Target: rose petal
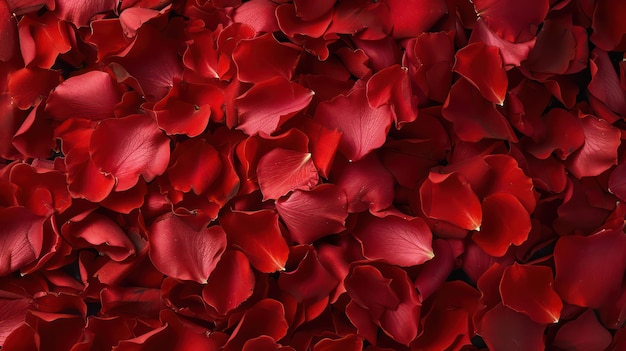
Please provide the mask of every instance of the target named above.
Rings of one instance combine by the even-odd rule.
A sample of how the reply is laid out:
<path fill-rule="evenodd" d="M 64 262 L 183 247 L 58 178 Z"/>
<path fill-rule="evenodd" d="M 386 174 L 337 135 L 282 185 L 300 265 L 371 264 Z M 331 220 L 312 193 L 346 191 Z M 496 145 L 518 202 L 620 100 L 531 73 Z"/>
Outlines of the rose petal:
<path fill-rule="evenodd" d="M 191 280 L 201 283 L 206 283 L 221 257 L 226 247 L 226 234 L 220 226 L 213 226 L 196 231 L 187 224 L 178 216 L 171 214 L 167 214 L 162 216 L 153 223 L 148 233 L 150 245 L 150 258 L 156 267 L 165 274 L 178 279 Z"/>
<path fill-rule="evenodd" d="M 283 305 L 278 301 L 271 299 L 263 299 L 248 309 L 233 332 L 223 349 L 225 351 L 237 351 L 242 349 L 246 341 L 262 335 L 266 335 L 271 337 L 275 340 L 279 340 L 287 334 L 288 324 L 285 318 L 285 310 Z"/>
<path fill-rule="evenodd" d="M 143 176 L 144 180 L 149 182 L 165 171 L 169 162 L 170 152 L 170 141 L 157 126 L 152 119 L 144 115 L 133 115 L 124 118 L 103 120 L 93 131 L 89 147 L 91 158 L 100 171 L 114 176 L 116 180 L 115 191 L 121 191 L 128 190 L 139 181 L 139 175 Z"/>
<path fill-rule="evenodd" d="M 502 65 L 502 60 L 497 47 L 484 44 L 479 42 L 475 42 L 468 45 L 457 51 L 455 56 L 456 60 L 454 65 L 453 70 L 465 78 L 477 88 L 485 99 L 497 104 L 502 105 L 506 95 L 508 84 L 508 80 L 507 75 Z"/>
<path fill-rule="evenodd" d="M 611 333 L 602 326 L 597 319 L 592 309 L 588 309 L 577 318 L 564 324 L 557 332 L 552 345 L 566 350 L 579 351 L 585 350 L 592 351 L 599 351 L 606 350 L 612 340 Z"/>
<path fill-rule="evenodd" d="M 394 26 L 392 34 L 395 39 L 410 37 L 416 37 L 421 33 L 426 31 L 436 24 L 438 20 L 448 12 L 448 8 L 445 1 L 437 0 L 412 0 L 408 1 L 390 0 L 388 4 Z"/>
<path fill-rule="evenodd" d="M 35 215 L 29 210 L 23 207 L 7 207 L 0 210 L 0 226 L 5 234 L 0 239 L 2 242 L 0 247 L 4 248 L 0 252 L 0 276 L 4 276 L 21 268 L 33 261 L 41 254 L 43 235 L 43 228 L 44 218 Z"/>
<path fill-rule="evenodd" d="M 533 0 L 522 4 L 513 0 L 507 0 L 503 1 L 495 0 L 477 0 L 473 2 L 476 13 L 478 17 L 483 19 L 494 32 L 501 37 L 506 40 L 513 43 L 526 41 L 532 39 L 536 34 L 538 28 L 545 18 L 548 12 L 550 5 L 548 0 Z"/>
<path fill-rule="evenodd" d="M 276 40 L 273 35 L 268 33 L 252 39 L 245 39 L 240 41 L 233 52 L 233 59 L 238 69 L 238 77 L 240 81 L 258 83 L 276 77 L 282 77 L 289 81 L 298 62 L 300 53 L 296 46 L 281 43 Z"/>
<path fill-rule="evenodd" d="M 202 296 L 203 300 L 217 311 L 221 315 L 225 315 L 245 301 L 252 295 L 255 284 L 255 277 L 250 265 L 248 258 L 241 251 L 229 250 L 223 254 L 202 290 Z"/>
<path fill-rule="evenodd" d="M 399 65 L 394 65 L 378 72 L 369 79 L 366 86 L 366 93 L 369 104 L 373 108 L 377 108 L 383 105 L 390 105 L 391 107 L 396 127 L 399 128 L 405 123 L 413 122 L 417 117 L 417 101 L 412 95 L 411 87 L 407 70 Z"/>
<path fill-rule="evenodd" d="M 434 257 L 432 246 L 432 233 L 424 221 L 420 218 L 416 218 L 409 220 L 393 216 L 388 216 L 383 218 L 379 218 L 371 216 L 361 217 L 355 229 L 352 233 L 362 244 L 364 256 L 372 260 L 384 260 L 391 264 L 407 267 L 422 264 Z"/>
<path fill-rule="evenodd" d="M 104 1 L 94 0 L 90 0 L 83 3 L 79 3 L 72 0 L 57 0 L 56 3 L 55 14 L 62 19 L 72 23 L 77 27 L 86 26 L 88 23 L 91 17 L 99 13 L 109 11 L 113 11 L 118 3 L 116 0 L 108 0 Z"/>
<path fill-rule="evenodd" d="M 594 116 L 588 115 L 581 119 L 584 134 L 585 138 L 585 142 L 579 150 L 571 155 L 566 162 L 566 166 L 571 173 L 578 178 L 589 176 L 596 176 L 609 169 L 612 165 L 617 164 L 617 150 L 620 143 L 620 131 L 607 122 Z"/>
<path fill-rule="evenodd" d="M 529 350 L 544 350 L 545 348 L 543 337 L 545 325 L 536 323 L 524 314 L 516 312 L 501 304 L 499 304 L 487 312 L 483 317 L 478 334 L 482 336 L 490 350 L 514 350 L 518 351 Z"/>

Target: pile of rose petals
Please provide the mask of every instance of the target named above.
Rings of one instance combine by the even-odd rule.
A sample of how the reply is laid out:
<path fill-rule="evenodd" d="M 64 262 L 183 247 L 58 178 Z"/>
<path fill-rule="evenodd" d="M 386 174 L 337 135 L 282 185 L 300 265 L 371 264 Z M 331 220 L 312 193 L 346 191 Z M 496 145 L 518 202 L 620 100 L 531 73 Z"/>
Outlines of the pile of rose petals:
<path fill-rule="evenodd" d="M 101 0 L 0 0 L 0 343 L 2 351 L 137 351 L 141 350 L 312 351 L 538 350 L 577 351 L 626 350 L 626 145 L 626 2 L 619 0 Z"/>

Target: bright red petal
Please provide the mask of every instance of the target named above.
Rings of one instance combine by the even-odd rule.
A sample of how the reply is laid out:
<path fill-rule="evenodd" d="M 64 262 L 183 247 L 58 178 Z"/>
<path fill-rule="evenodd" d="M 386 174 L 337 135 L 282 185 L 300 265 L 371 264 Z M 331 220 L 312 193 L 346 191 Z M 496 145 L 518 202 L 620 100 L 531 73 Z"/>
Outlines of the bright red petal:
<path fill-rule="evenodd" d="M 30 211 L 23 207 L 7 207 L 0 210 L 0 227 L 3 228 L 3 234 L 0 238 L 0 246 L 3 248 L 0 252 L 0 276 L 4 276 L 21 268 L 27 264 L 33 261 L 40 255 L 42 247 L 43 228 L 44 218 L 35 215 Z"/>
<path fill-rule="evenodd" d="M 320 124 L 330 129 L 338 129 L 344 133 L 338 149 L 351 161 L 358 161 L 375 149 L 383 145 L 386 139 L 386 135 L 390 128 L 393 117 L 390 107 L 386 104 L 376 108 L 372 108 L 367 101 L 366 90 L 362 88 L 353 91 L 347 96 L 340 95 L 330 101 L 320 103 L 316 109 L 315 118 Z"/>
<path fill-rule="evenodd" d="M 431 28 L 443 16 L 448 12 L 448 7 L 445 1 L 439 0 L 389 0 L 387 2 L 394 25 L 392 33 L 394 38 L 400 38 L 415 37 Z"/>
<path fill-rule="evenodd" d="M 266 34 L 252 39 L 247 39 L 241 40 L 233 52 L 233 59 L 238 69 L 238 77 L 240 81 L 256 83 L 277 77 L 282 77 L 289 80 L 298 62 L 300 56 L 300 52 L 295 46 L 281 43 L 276 40 L 272 34 Z"/>
<path fill-rule="evenodd" d="M 553 289 L 553 272 L 549 267 L 543 266 L 520 265 L 515 263 L 505 269 L 500 284 L 500 293 L 502 297 L 502 303 L 506 306 L 518 312 L 524 313 L 537 323 L 543 324 L 558 323 L 563 305 L 560 297 Z"/>
<path fill-rule="evenodd" d="M 170 141 L 157 126 L 152 119 L 144 115 L 133 115 L 124 118 L 103 120 L 95 129 L 90 140 L 90 154 L 93 161 L 100 171 L 106 174 L 112 174 L 116 179 L 115 191 L 121 191 L 128 190 L 136 184 L 140 174 L 148 182 L 165 171 L 169 162 L 170 152 Z"/>
<path fill-rule="evenodd" d="M 391 105 L 395 123 L 398 128 L 403 124 L 413 122 L 417 117 L 417 99 L 413 96 L 407 70 L 399 65 L 394 65 L 378 72 L 370 78 L 366 86 L 366 93 L 369 104 L 373 108 L 377 108 L 384 105 Z"/>
<path fill-rule="evenodd" d="M 419 265 L 433 258 L 434 256 L 432 245 L 432 234 L 429 228 L 421 218 L 417 218 L 408 220 L 393 216 L 389 216 L 382 218 L 368 216 L 364 218 L 362 216 L 352 234 L 361 242 L 363 249 L 363 253 L 366 258 L 373 260 L 383 260 L 389 263 L 405 267 Z"/>
<path fill-rule="evenodd" d="M 202 297 L 205 302 L 211 306 L 221 315 L 225 315 L 245 301 L 252 295 L 255 284 L 255 276 L 251 269 L 249 260 L 244 253 L 234 250 L 228 250 L 223 255 L 208 280 L 202 291 Z"/>
<path fill-rule="evenodd" d="M 308 190 L 313 188 L 319 181 L 319 175 L 311 158 L 311 154 L 278 148 L 272 150 L 260 159 L 257 168 L 257 172 L 258 182 L 264 199 L 276 199 L 294 190 Z"/>
<path fill-rule="evenodd" d="M 220 226 L 213 226 L 196 231 L 187 224 L 178 216 L 171 214 L 166 214 L 155 221 L 150 228 L 148 235 L 150 246 L 150 258 L 156 267 L 165 274 L 178 279 L 191 280 L 201 283 L 205 283 L 215 268 L 226 247 L 226 235 Z"/>
<path fill-rule="evenodd" d="M 458 51 L 455 55 L 456 59 L 454 67 L 454 71 L 458 73 L 474 85 L 481 93 L 484 98 L 494 103 L 502 105 L 505 99 L 508 85 L 508 80 L 507 75 L 502 65 L 502 59 L 497 47 L 484 44 L 480 42 L 476 42 L 468 45 Z"/>

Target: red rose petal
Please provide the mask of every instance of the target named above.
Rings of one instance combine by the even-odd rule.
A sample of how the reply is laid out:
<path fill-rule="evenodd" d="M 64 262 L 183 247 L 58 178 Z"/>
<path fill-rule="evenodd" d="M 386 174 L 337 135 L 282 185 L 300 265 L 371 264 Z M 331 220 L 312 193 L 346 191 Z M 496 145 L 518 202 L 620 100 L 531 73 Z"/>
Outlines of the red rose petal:
<path fill-rule="evenodd" d="M 478 334 L 482 336 L 490 350 L 509 350 L 513 351 L 536 350 L 545 350 L 543 337 L 545 325 L 536 323 L 524 314 L 512 310 L 501 304 L 499 304 L 484 315 Z"/>
<path fill-rule="evenodd" d="M 199 195 L 205 192 L 219 176 L 222 171 L 222 163 L 217 150 L 203 138 L 190 139 L 178 144 L 172 155 L 172 163 L 167 172 L 168 178 L 174 188 L 179 191 L 186 192 L 192 191 L 196 194 Z"/>
<path fill-rule="evenodd" d="M 37 104 L 48 95 L 51 90 L 60 83 L 60 73 L 56 71 L 33 68 L 23 68 L 11 73 L 9 77 L 8 90 L 14 101 L 20 109 L 27 109 Z"/>
<path fill-rule="evenodd" d="M 345 192 L 339 187 L 333 184 L 322 184 L 308 191 L 295 190 L 288 198 L 281 198 L 276 203 L 276 209 L 280 216 L 289 230 L 290 238 L 298 243 L 309 244 L 327 235 L 338 233 L 345 229 L 345 221 L 348 214 L 347 209 L 347 198 Z"/>
<path fill-rule="evenodd" d="M 295 37 L 299 35 L 305 35 L 314 38 L 318 38 L 323 35 L 330 24 L 332 19 L 332 11 L 328 11 L 320 17 L 307 21 L 299 16 L 297 12 L 298 11 L 297 6 L 302 6 L 296 3 L 295 5 L 289 4 L 281 4 L 276 10 L 276 18 L 281 29 L 288 37 Z M 304 13 L 303 15 L 309 16 L 308 14 Z"/>
<path fill-rule="evenodd" d="M 346 1 L 340 2 L 335 8 L 331 25 L 327 32 L 342 34 L 349 34 L 353 35 L 359 33 L 360 38 L 367 40 L 374 40 L 381 39 L 386 36 L 391 32 L 393 25 L 392 19 L 387 4 L 383 2 L 372 2 L 363 0 Z"/>
<path fill-rule="evenodd" d="M 308 190 L 313 188 L 319 181 L 319 175 L 312 161 L 310 153 L 305 153 L 278 148 L 269 152 L 259 160 L 257 168 L 257 173 L 259 185 L 264 199 L 276 199 L 294 190 Z"/>
<path fill-rule="evenodd" d="M 555 108 L 543 116 L 547 130 L 545 134 L 537 144 L 532 144 L 528 146 L 527 150 L 536 157 L 540 159 L 547 159 L 554 151 L 562 159 L 566 159 L 569 155 L 582 146 L 585 141 L 584 129 L 580 120 L 573 114 L 563 109 Z"/>
<path fill-rule="evenodd" d="M 233 16 L 234 22 L 243 23 L 253 28 L 257 32 L 264 33 L 262 32 L 271 33 L 280 30 L 275 15 L 274 17 L 275 11 L 278 5 L 274 2 L 269 0 L 252 0 L 242 4 L 242 5 L 236 8 Z"/>
<path fill-rule="evenodd" d="M 80 238 L 76 244 L 77 247 L 92 247 L 98 250 L 102 254 L 106 255 L 115 261 L 122 261 L 135 254 L 135 247 L 128 235 L 120 228 L 120 226 L 111 219 L 105 216 L 96 213 L 92 213 L 85 218 L 79 221 L 71 221 L 64 225 L 62 230 L 65 235 L 72 238 Z"/>
<path fill-rule="evenodd" d="M 76 76 L 72 77 L 60 84 L 51 92 L 46 105 L 46 111 L 57 119 L 62 121 L 72 118 L 87 118 L 93 120 L 99 120 L 107 118 L 114 117 L 114 113 L 115 105 L 121 101 L 121 92 L 110 75 L 105 72 L 99 71 L 92 71 Z"/>
<path fill-rule="evenodd" d="M 387 1 L 394 25 L 392 33 L 394 38 L 400 38 L 415 37 L 431 28 L 443 16 L 448 12 L 448 7 L 445 1 L 439 0 L 413 0 L 407 1 L 392 0 Z"/>
<path fill-rule="evenodd" d="M 227 234 L 229 244 L 241 250 L 247 255 L 250 262 L 257 270 L 265 273 L 269 273 L 285 270 L 285 266 L 289 253 L 289 248 L 280 230 L 277 214 L 269 210 L 262 210 L 254 212 L 244 212 L 236 211 L 223 213 L 220 218 L 220 222 Z"/>
<path fill-rule="evenodd" d="M 298 302 L 311 303 L 321 301 L 329 296 L 332 291 L 338 284 L 338 280 L 326 270 L 319 260 L 315 248 L 307 245 L 293 247 L 292 252 L 302 248 L 305 253 L 295 270 L 281 273 L 278 281 L 278 285 L 281 289 L 294 297 Z"/>
<path fill-rule="evenodd" d="M 90 140 L 90 155 L 97 168 L 106 174 L 112 174 L 116 180 L 115 191 L 123 191 L 129 189 L 135 185 L 139 179 L 139 175 L 143 175 L 143 180 L 150 181 L 165 171 L 169 162 L 170 152 L 170 141 L 157 126 L 151 118 L 143 115 L 134 115 L 123 118 L 103 120 L 95 129 Z"/>
<path fill-rule="evenodd" d="M 21 298 L 11 299 L 4 299 L 0 299 L 0 345 L 6 346 L 5 342 L 10 335 L 24 323 L 25 316 L 29 308 L 31 307 L 31 303 L 26 299 Z"/>
<path fill-rule="evenodd" d="M 407 70 L 398 65 L 394 65 L 378 72 L 369 79 L 366 86 L 366 93 L 369 104 L 373 108 L 377 108 L 384 105 L 390 105 L 391 107 L 396 127 L 400 128 L 402 124 L 413 122 L 417 117 L 417 101 L 412 95 L 411 87 Z"/>
<path fill-rule="evenodd" d="M 0 253 L 0 276 L 4 276 L 21 268 L 33 261 L 40 255 L 42 247 L 44 218 L 35 215 L 29 210 L 23 207 L 7 207 L 0 210 L 0 226 L 5 234 L 1 236 L 3 250 Z"/>
<path fill-rule="evenodd" d="M 241 251 L 229 250 L 223 254 L 202 290 L 202 296 L 203 300 L 217 311 L 221 315 L 225 315 L 245 301 L 252 295 L 255 284 L 255 277 L 250 265 L 248 258 Z"/>
<path fill-rule="evenodd" d="M 494 103 L 484 99 L 481 93 L 468 80 L 461 78 L 452 87 L 448 97 L 444 103 L 443 108 L 441 113 L 444 118 L 453 123 L 455 132 L 461 140 L 471 142 L 477 142 L 484 138 L 489 138 L 507 140 L 516 142 L 517 138 L 507 120 L 496 108 Z"/>
<path fill-rule="evenodd" d="M 336 0 L 322 0 L 313 2 L 305 0 L 294 0 L 294 4 L 296 8 L 296 12 L 297 16 L 301 18 L 305 21 L 311 21 L 318 18 L 326 13 L 332 9 L 336 2 Z"/>
<path fill-rule="evenodd" d="M 226 247 L 226 235 L 221 227 L 213 226 L 196 231 L 187 224 L 178 216 L 171 214 L 166 214 L 155 221 L 150 228 L 148 234 L 150 245 L 150 258 L 156 267 L 165 274 L 178 279 L 191 280 L 201 283 L 205 283 L 215 268 Z"/>
<path fill-rule="evenodd" d="M 251 135 L 259 133 L 271 134 L 278 129 L 280 125 L 300 111 L 307 107 L 313 97 L 314 92 L 286 79 L 282 77 L 276 77 L 256 84 L 249 90 L 235 100 L 239 114 L 239 124 L 237 129 L 243 130 L 246 134 Z M 275 94 L 278 90 L 282 94 Z"/>
<path fill-rule="evenodd" d="M 71 27 L 65 22 L 60 20 L 51 12 L 45 12 L 42 16 L 38 17 L 34 16 L 24 16 L 20 21 L 18 25 L 21 53 L 26 65 L 32 65 L 47 69 L 51 68 L 60 54 L 68 53 L 72 47 L 70 39 Z"/>
<path fill-rule="evenodd" d="M 346 96 L 340 95 L 329 101 L 320 103 L 315 114 L 315 119 L 324 126 L 330 129 L 338 129 L 344 133 L 338 149 L 351 161 L 358 161 L 364 157 L 373 150 L 382 146 L 386 139 L 386 135 L 390 128 L 393 117 L 390 107 L 386 105 L 375 108 L 370 107 L 366 95 L 366 89 L 356 89 Z M 335 118 L 340 114 L 343 118 Z"/>
<path fill-rule="evenodd" d="M 0 46 L 0 61 L 10 61 L 19 49 L 19 42 L 16 18 L 12 16 L 12 12 L 6 1 L 0 1 L 0 41 L 4 44 Z"/>
<path fill-rule="evenodd" d="M 602 49 L 608 51 L 623 51 L 626 47 L 626 39 L 624 35 L 626 32 L 626 25 L 619 14 L 623 13 L 626 9 L 626 3 L 616 0 L 609 0 L 595 3 L 595 11 L 593 11 L 592 34 L 590 38 L 593 43 Z"/>
<path fill-rule="evenodd" d="M 528 237 L 531 227 L 531 223 L 529 214 L 517 198 L 512 195 L 504 193 L 498 193 L 486 197 L 482 202 L 482 224 L 479 231 L 474 232 L 472 238 L 484 251 L 493 256 L 500 257 L 506 253 L 510 245 L 521 245 Z"/>
<path fill-rule="evenodd" d="M 393 194 L 394 180 L 392 175 L 385 168 L 378 158 L 378 154 L 371 154 L 363 159 L 354 163 L 349 162 L 342 164 L 337 163 L 335 167 L 335 173 L 331 175 L 331 180 L 346 192 L 348 203 L 348 212 L 352 213 L 365 211 L 369 209 L 371 211 L 380 211 L 389 207 L 393 201 Z"/>
<path fill-rule="evenodd" d="M 579 236 L 564 236 L 557 241 L 554 251 L 554 258 L 556 271 L 555 284 L 555 289 L 566 302 L 580 306 L 598 308 L 612 299 L 616 298 L 622 286 L 621 281 L 626 269 L 626 257 L 623 253 L 626 249 L 626 236 L 621 230 L 602 230 L 587 237 Z"/>
<path fill-rule="evenodd" d="M 225 351 L 236 351 L 241 350 L 246 341 L 262 335 L 266 335 L 278 341 L 286 335 L 289 326 L 285 318 L 285 310 L 283 305 L 278 301 L 271 299 L 263 299 L 248 309 L 233 332 L 223 349 Z"/>
<path fill-rule="evenodd" d="M 338 339 L 333 339 L 325 338 L 316 343 L 313 348 L 313 351 L 361 351 L 363 348 L 363 340 L 354 334 L 350 334 Z"/>
<path fill-rule="evenodd" d="M 476 13 L 478 17 L 483 19 L 494 32 L 504 39 L 510 42 L 522 42 L 532 39 L 535 35 L 539 26 L 545 18 L 548 12 L 550 4 L 548 0 L 532 0 L 523 4 L 512 0 L 499 1 L 497 0 L 477 0 L 473 2 Z"/>
<path fill-rule="evenodd" d="M 602 326 L 597 319 L 592 309 L 587 309 L 584 313 L 577 318 L 564 324 L 557 332 L 552 345 L 563 349 L 577 351 L 587 350 L 592 351 L 599 351 L 606 350 L 612 340 L 611 333 Z"/>
<path fill-rule="evenodd" d="M 626 92 L 621 88 L 620 81 L 608 54 L 600 49 L 596 48 L 592 52 L 589 64 L 591 72 L 591 80 L 586 88 L 593 97 L 589 99 L 592 106 L 597 112 L 598 116 L 603 117 L 601 113 L 602 107 L 597 105 L 604 105 L 611 111 L 619 116 L 610 116 L 612 119 L 604 118 L 611 122 L 613 122 L 621 117 L 626 116 Z"/>
<path fill-rule="evenodd" d="M 57 0 L 56 3 L 55 14 L 59 16 L 62 19 L 72 23 L 77 27 L 86 26 L 93 15 L 108 11 L 112 11 L 116 8 L 117 2 L 116 0 L 110 0 L 100 1 L 96 0 L 88 1 L 85 3 L 79 3 L 72 0 Z"/>
<path fill-rule="evenodd" d="M 483 213 L 480 203 L 480 201 L 472 189 L 469 183 L 456 173 L 442 174 L 431 172 L 426 180 L 421 186 L 419 190 L 420 198 L 422 209 L 426 215 L 431 218 L 445 220 L 464 229 L 471 230 L 480 230 L 482 221 Z"/>
<path fill-rule="evenodd" d="M 568 158 L 566 165 L 569 171 L 578 178 L 589 176 L 596 176 L 609 169 L 612 165 L 617 164 L 617 149 L 620 144 L 620 131 L 607 122 L 594 116 L 588 115 L 581 119 L 583 130 L 585 137 L 585 142 L 582 147 Z"/>
<path fill-rule="evenodd" d="M 266 34 L 252 39 L 245 39 L 240 41 L 233 52 L 233 59 L 238 69 L 238 77 L 240 81 L 258 83 L 276 77 L 282 77 L 289 80 L 298 62 L 300 55 L 299 50 L 294 46 L 280 43 L 270 34 Z"/>
<path fill-rule="evenodd" d="M 515 43 L 502 38 L 491 29 L 483 18 L 479 18 L 476 22 L 470 38 L 470 43 L 479 42 L 483 42 L 488 45 L 494 46 L 499 48 L 502 57 L 503 65 L 508 68 L 515 66 L 520 66 L 521 62 L 527 59 L 531 50 L 534 46 L 536 41 L 536 37 L 532 37 L 526 41 Z"/>
<path fill-rule="evenodd" d="M 370 311 L 375 317 L 380 315 L 385 308 L 396 309 L 400 303 L 400 299 L 391 287 L 391 279 L 384 277 L 380 271 L 372 266 L 364 265 L 354 267 L 346 278 L 344 282 L 347 292 L 354 301 Z"/>
<path fill-rule="evenodd" d="M 502 66 L 502 60 L 498 48 L 478 42 L 474 42 L 456 52 L 455 56 L 456 60 L 453 69 L 476 87 L 481 93 L 484 98 L 494 103 L 502 105 L 506 96 L 508 81 L 507 75 Z"/>
<path fill-rule="evenodd" d="M 537 323 L 543 324 L 558 323 L 563 305 L 559 296 L 553 289 L 553 275 L 552 271 L 549 267 L 541 266 L 520 265 L 515 263 L 505 269 L 500 284 L 500 293 L 502 297 L 502 303 L 506 306 L 518 312 L 524 313 Z"/>
<path fill-rule="evenodd" d="M 409 220 L 393 216 L 389 216 L 382 218 L 369 216 L 359 218 L 359 222 L 352 234 L 360 241 L 363 247 L 363 253 L 366 258 L 373 260 L 381 260 L 386 261 L 391 264 L 408 267 L 409 266 L 420 265 L 434 257 L 432 246 L 432 233 L 424 221 L 420 218 Z"/>

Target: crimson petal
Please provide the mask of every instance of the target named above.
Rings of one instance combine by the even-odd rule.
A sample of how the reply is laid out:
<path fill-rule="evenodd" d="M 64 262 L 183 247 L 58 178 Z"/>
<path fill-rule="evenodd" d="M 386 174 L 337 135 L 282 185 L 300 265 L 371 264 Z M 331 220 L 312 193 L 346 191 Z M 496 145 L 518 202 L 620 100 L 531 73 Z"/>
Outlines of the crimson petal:
<path fill-rule="evenodd" d="M 592 309 L 588 309 L 577 318 L 564 324 L 557 332 L 552 345 L 565 350 L 580 351 L 586 350 L 591 351 L 599 351 L 606 350 L 612 340 L 611 333 L 602 326 L 596 317 Z"/>
<path fill-rule="evenodd" d="M 458 51 L 455 56 L 456 60 L 453 69 L 470 82 L 479 90 L 484 98 L 494 103 L 502 105 L 505 99 L 508 83 L 507 75 L 502 66 L 502 60 L 498 48 L 480 42 L 476 42 L 468 45 Z"/>
<path fill-rule="evenodd" d="M 157 176 L 165 172 L 170 159 L 170 141 L 157 126 L 151 118 L 144 115 L 132 115 L 124 118 L 103 120 L 94 130 L 90 142 L 90 151 L 91 159 L 101 172 L 113 175 L 116 180 L 115 191 L 123 191 L 132 188 L 139 180 L 140 174 L 147 182 L 151 181 Z"/>
<path fill-rule="evenodd" d="M 165 274 L 178 279 L 191 280 L 201 283 L 206 283 L 208 278 L 215 268 L 226 247 L 226 234 L 220 226 L 213 226 L 196 231 L 192 228 L 179 217 L 172 214 L 167 214 L 162 216 L 153 223 L 148 233 L 150 245 L 150 258 L 156 267 Z"/>
<path fill-rule="evenodd" d="M 566 163 L 567 168 L 578 178 L 592 176 L 596 176 L 609 169 L 612 165 L 617 164 L 617 153 L 620 143 L 621 131 L 606 121 L 591 115 L 587 115 L 581 119 L 585 141 L 582 147 L 576 152 L 569 157 Z"/>
<path fill-rule="evenodd" d="M 391 107 L 395 123 L 398 128 L 403 124 L 413 122 L 417 117 L 417 103 L 416 99 L 412 94 L 411 87 L 407 70 L 399 65 L 394 65 L 378 72 L 371 77 L 366 86 L 366 93 L 369 103 L 372 108 L 377 108 L 384 105 L 390 105 Z"/>
<path fill-rule="evenodd" d="M 248 258 L 242 252 L 233 250 L 228 250 L 223 255 L 208 280 L 202 291 L 202 297 L 205 302 L 211 306 L 221 315 L 225 315 L 245 301 L 252 295 L 255 284 L 255 277 L 250 265 Z"/>
<path fill-rule="evenodd" d="M 29 210 L 23 207 L 7 207 L 0 210 L 0 226 L 4 234 L 0 237 L 2 250 L 0 252 L 0 276 L 4 276 L 21 268 L 27 264 L 33 261 L 40 255 L 43 243 L 43 228 L 44 218 L 35 215 Z"/>
<path fill-rule="evenodd" d="M 257 172 L 258 182 L 264 199 L 277 199 L 293 190 L 305 190 L 312 189 L 319 181 L 319 174 L 312 160 L 310 153 L 306 153 L 278 148 L 269 152 L 258 161 Z"/>
<path fill-rule="evenodd" d="M 363 255 L 367 258 L 374 260 L 384 260 L 391 264 L 407 267 L 422 264 L 434 257 L 432 245 L 432 234 L 429 228 L 421 218 L 416 218 L 409 220 L 393 216 L 389 216 L 382 218 L 370 216 L 364 218 L 359 218 L 359 222 L 352 234 L 361 242 L 363 249 Z"/>
<path fill-rule="evenodd" d="M 225 351 L 238 351 L 242 349 L 246 341 L 262 335 L 267 335 L 275 340 L 279 340 L 285 336 L 289 326 L 285 318 L 285 307 L 279 302 L 272 299 L 263 299 L 248 309 L 233 332 L 223 349 Z"/>
<path fill-rule="evenodd" d="M 524 314 L 516 312 L 501 304 L 498 304 L 484 315 L 478 332 L 483 338 L 490 350 L 505 350 L 514 351 L 541 350 L 545 349 L 543 337 L 545 325 L 536 323 Z"/>
<path fill-rule="evenodd" d="M 548 12 L 550 5 L 549 0 L 534 0 L 522 3 L 512 0 L 476 0 L 472 2 L 478 18 L 482 18 L 494 32 L 507 41 L 515 43 L 530 40 L 535 36 L 539 26 L 544 20 Z"/>
<path fill-rule="evenodd" d="M 241 82 L 259 82 L 276 77 L 283 77 L 289 80 L 299 60 L 300 53 L 296 46 L 278 42 L 272 35 L 268 33 L 252 39 L 245 39 L 240 41 L 233 52 L 233 59 L 238 69 L 238 77 Z"/>
<path fill-rule="evenodd" d="M 76 27 L 86 26 L 91 18 L 96 14 L 108 11 L 113 11 L 118 4 L 118 0 L 106 0 L 102 1 L 98 0 L 91 0 L 83 2 L 78 2 L 71 0 L 57 0 L 56 3 L 55 14 L 60 18 L 76 25 Z"/>

